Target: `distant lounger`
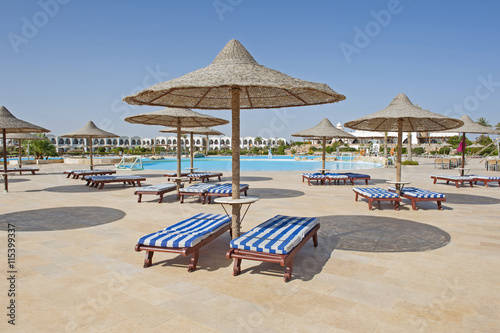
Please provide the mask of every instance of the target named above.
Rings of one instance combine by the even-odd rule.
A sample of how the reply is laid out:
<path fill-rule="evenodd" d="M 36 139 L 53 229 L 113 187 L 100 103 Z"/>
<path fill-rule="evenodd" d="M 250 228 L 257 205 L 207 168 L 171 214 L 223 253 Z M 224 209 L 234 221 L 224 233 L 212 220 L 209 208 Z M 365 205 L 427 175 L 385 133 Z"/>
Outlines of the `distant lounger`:
<path fill-rule="evenodd" d="M 173 171 L 169 171 L 164 174 L 164 177 L 167 177 L 167 181 L 170 181 L 171 178 L 176 178 L 177 176 L 177 172 Z M 180 177 L 184 177 L 188 175 L 190 173 L 186 172 L 181 172 L 181 173 Z"/>
<path fill-rule="evenodd" d="M 35 172 L 39 171 L 39 168 L 33 167 L 15 167 L 13 168 L 7 168 L 7 172 L 18 172 L 22 175 L 23 172 L 31 172 L 31 174 L 35 175 Z M 0 169 L 0 172 L 4 173 L 4 168 Z"/>
<path fill-rule="evenodd" d="M 201 198 L 202 204 L 205 204 L 206 200 L 206 195 L 209 190 L 215 187 L 219 186 L 219 184 L 215 184 L 202 183 L 198 184 L 187 187 L 184 188 L 179 190 L 180 203 L 184 203 L 184 197 L 187 196 L 197 196 Z"/>
<path fill-rule="evenodd" d="M 152 259 L 154 252 L 165 252 L 178 253 L 184 256 L 192 255 L 188 269 L 189 273 L 195 270 L 199 256 L 199 249 L 225 232 L 230 230 L 231 218 L 222 214 L 205 214 L 201 213 L 189 218 L 157 232 L 149 234 L 140 238 L 135 247 L 136 251 L 146 250 L 146 254 L 144 262 L 144 268 L 148 267 L 152 265 Z"/>
<path fill-rule="evenodd" d="M 210 172 L 199 172 L 195 173 L 189 173 L 187 176 L 189 179 L 190 184 L 193 180 L 201 180 L 202 182 L 209 181 L 209 178 L 212 178 L 217 177 L 219 182 L 220 180 L 221 182 L 222 173 Z"/>
<path fill-rule="evenodd" d="M 341 181 L 343 181 L 345 186 L 347 180 L 350 180 L 349 176 L 344 174 L 332 173 L 326 173 L 325 176 L 325 182 L 326 184 L 326 179 L 329 183 L 330 186 L 332 181 L 337 184 Z"/>
<path fill-rule="evenodd" d="M 366 174 L 352 173 L 338 173 L 341 175 L 345 175 L 349 177 L 349 179 L 354 186 L 354 180 L 364 180 L 366 185 L 368 185 L 368 182 L 371 178 L 371 176 Z"/>
<path fill-rule="evenodd" d="M 477 182 L 483 182 L 484 186 L 486 187 L 490 186 L 487 184 L 490 182 L 498 182 L 498 183 L 500 187 L 500 177 L 498 176 L 488 176 L 472 175 L 473 178 L 474 176 L 474 183 L 477 184 Z"/>
<path fill-rule="evenodd" d="M 230 183 L 224 183 L 226 184 L 219 185 L 208 190 L 206 194 L 205 193 L 206 200 L 204 200 L 210 204 L 211 202 L 211 197 L 227 197 L 232 195 L 232 184 Z M 249 184 L 240 184 L 240 192 L 244 192 L 244 195 L 247 196 L 247 192 L 249 188 Z"/>
<path fill-rule="evenodd" d="M 138 195 L 138 202 L 140 203 L 142 199 L 142 195 L 146 194 L 147 195 L 159 195 L 160 197 L 157 203 L 161 203 L 163 199 L 164 194 L 169 192 L 174 191 L 177 189 L 177 184 L 171 183 L 162 183 L 160 184 L 154 185 L 141 187 L 136 189 L 134 193 L 136 195 Z M 183 184 L 181 184 L 182 188 Z"/>
<path fill-rule="evenodd" d="M 317 185 L 320 181 L 322 185 L 323 183 L 324 185 L 326 177 L 324 174 L 320 173 L 302 173 L 302 181 L 303 183 L 306 179 L 307 181 L 309 186 L 311 185 L 310 182 L 315 180 Z"/>
<path fill-rule="evenodd" d="M 97 188 L 102 189 L 106 183 L 121 183 L 136 186 L 136 185 L 141 186 L 141 181 L 145 181 L 147 179 L 141 176 L 133 175 L 107 176 L 103 175 L 101 176 L 85 176 L 83 179 L 87 181 L 86 187 L 87 186 L 93 187 Z"/>
<path fill-rule="evenodd" d="M 254 260 L 273 263 L 277 263 L 285 267 L 284 280 L 286 282 L 290 281 L 292 274 L 294 257 L 301 248 L 312 237 L 315 248 L 318 245 L 317 232 L 320 227 L 319 220 L 314 217 L 294 217 L 277 215 L 246 233 L 242 236 L 231 241 L 230 244 L 231 249 L 226 254 L 227 259 L 234 259 L 233 274 L 235 277 L 241 273 L 241 263 L 242 259 Z"/>
<path fill-rule="evenodd" d="M 413 210 L 417 210 L 416 202 L 427 201 L 436 201 L 438 210 L 443 210 L 441 203 L 446 201 L 445 195 L 441 193 L 425 190 L 413 187 L 404 187 L 401 191 L 401 196 L 407 199 L 411 200 Z M 396 187 L 390 187 L 388 191 L 396 192 Z"/>
<path fill-rule="evenodd" d="M 67 174 L 67 178 L 71 178 L 69 177 L 72 176 L 72 179 L 77 179 L 80 177 L 88 176 L 93 175 L 109 175 L 114 174 L 117 172 L 114 170 L 97 169 L 93 170 L 70 170 L 64 171 L 64 174 Z"/>
<path fill-rule="evenodd" d="M 369 210 L 373 210 L 372 203 L 376 201 L 379 203 L 379 210 L 380 208 L 380 201 L 387 201 L 394 202 L 394 209 L 399 211 L 399 204 L 401 200 L 397 193 L 390 192 L 387 190 L 380 188 L 371 188 L 369 187 L 365 188 L 361 188 L 357 187 L 352 189 L 355 193 L 355 201 L 358 201 L 358 195 L 368 200 Z"/>
<path fill-rule="evenodd" d="M 472 188 L 475 180 L 476 179 L 472 176 L 456 176 L 436 175 L 432 175 L 430 176 L 433 180 L 433 184 L 436 184 L 437 180 L 445 180 L 447 185 L 450 182 L 454 182 L 456 187 L 459 188 L 461 184 L 465 183 L 463 182 L 468 182 Z"/>

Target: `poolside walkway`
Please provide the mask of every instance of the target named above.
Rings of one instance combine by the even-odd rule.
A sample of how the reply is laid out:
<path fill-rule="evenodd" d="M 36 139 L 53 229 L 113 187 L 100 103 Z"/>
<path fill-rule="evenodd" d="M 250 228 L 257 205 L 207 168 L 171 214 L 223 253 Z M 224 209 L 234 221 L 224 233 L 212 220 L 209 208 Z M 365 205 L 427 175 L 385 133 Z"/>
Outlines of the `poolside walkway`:
<path fill-rule="evenodd" d="M 421 166 L 403 166 L 402 176 L 414 186 L 445 193 L 444 211 L 437 211 L 435 202 L 418 203 L 419 211 L 412 211 L 410 201 L 404 200 L 400 211 L 394 211 L 387 202 L 370 212 L 365 201 L 354 202 L 353 185 L 309 186 L 301 181 L 300 172 L 242 172 L 241 182 L 250 184 L 249 195 L 259 196 L 260 200 L 251 207 L 243 224 L 243 232 L 277 214 L 320 217 L 319 246 L 305 245 L 296 257 L 292 282 L 283 283 L 283 268 L 276 264 L 242 261 L 242 275 L 232 277 L 232 262 L 225 258 L 230 235 L 223 235 L 202 249 L 197 271 L 187 273 L 188 258 L 166 253 L 155 253 L 153 267 L 142 269 L 144 252 L 136 253 L 133 248 L 138 238 L 200 212 L 224 213 L 219 204 L 202 205 L 189 197 L 183 205 L 175 201 L 175 194 L 166 194 L 163 203 L 158 204 L 155 196 L 145 196 L 140 204 L 131 187 L 111 184 L 99 190 L 85 186 L 81 180 L 67 179 L 62 173 L 68 165 L 41 165 L 39 175 L 16 175 L 9 185 L 10 193 L 0 193 L 0 248 L 3 274 L 7 277 L 7 222 L 16 225 L 17 274 L 16 295 L 16 332 L 141 332 L 151 329 L 162 332 L 497 332 L 500 325 L 500 189 L 498 184 L 457 187 L 442 183 L 432 184 L 431 174 L 459 174 L 456 170 L 434 169 L 433 159 L 420 159 Z M 361 170 L 372 176 L 371 185 L 387 188 L 386 180 L 395 180 L 395 168 Z M 0 300 L 4 314 L 0 324 L 0 332 L 14 331 L 6 316 L 8 281 L 4 277 L 0 283 Z M 144 170 L 133 173 L 147 177 L 147 184 L 156 184 L 166 181 L 160 170 Z M 470 163 L 471 173 L 496 175 L 500 173 L 488 172 L 475 160 Z M 224 171 L 223 181 L 230 181 L 230 172 Z"/>

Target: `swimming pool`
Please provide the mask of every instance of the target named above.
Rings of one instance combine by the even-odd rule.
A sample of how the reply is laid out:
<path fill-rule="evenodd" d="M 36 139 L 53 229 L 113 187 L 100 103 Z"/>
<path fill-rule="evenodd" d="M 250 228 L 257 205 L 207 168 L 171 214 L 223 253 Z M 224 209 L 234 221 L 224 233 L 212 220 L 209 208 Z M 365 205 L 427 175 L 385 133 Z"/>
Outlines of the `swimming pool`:
<path fill-rule="evenodd" d="M 313 160 L 312 157 L 305 161 L 295 161 L 291 156 L 273 156 L 272 160 L 266 156 L 241 156 L 240 163 L 240 167 L 241 171 L 315 171 L 322 167 L 322 162 Z M 231 171 L 231 156 L 209 156 L 211 157 L 197 158 L 194 161 L 194 166 L 199 171 Z M 326 162 L 326 168 L 333 170 L 350 170 L 369 169 L 382 167 L 382 165 L 373 163 L 361 162 L 338 161 L 336 162 Z M 175 158 L 167 158 L 163 160 L 150 160 L 144 157 L 143 162 L 144 169 L 157 170 L 176 170 L 177 166 Z M 181 163 L 182 171 L 190 166 L 190 158 L 182 158 Z"/>

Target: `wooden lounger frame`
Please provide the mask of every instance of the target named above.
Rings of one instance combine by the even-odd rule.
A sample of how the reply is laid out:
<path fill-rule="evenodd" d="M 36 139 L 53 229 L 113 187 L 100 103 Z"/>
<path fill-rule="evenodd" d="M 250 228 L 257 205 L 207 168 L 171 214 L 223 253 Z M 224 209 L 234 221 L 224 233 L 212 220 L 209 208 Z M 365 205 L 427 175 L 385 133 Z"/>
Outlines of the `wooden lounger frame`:
<path fill-rule="evenodd" d="M 184 201 L 184 197 L 187 196 L 197 196 L 201 198 L 202 204 L 205 204 L 206 200 L 206 193 L 208 192 L 179 192 L 178 195 L 180 199 L 180 203 L 183 203 Z"/>
<path fill-rule="evenodd" d="M 175 173 L 176 175 L 164 174 L 164 177 L 167 177 L 167 181 L 170 181 L 171 178 L 176 178 L 177 176 L 176 171 Z M 181 172 L 181 177 L 184 177 L 188 175 L 190 173 L 186 172 Z"/>
<path fill-rule="evenodd" d="M 371 178 L 370 176 L 364 177 L 353 177 L 349 176 L 349 180 L 350 180 L 352 185 L 354 185 L 354 180 L 365 180 L 365 185 L 368 185 L 368 180 L 372 179 Z"/>
<path fill-rule="evenodd" d="M 35 175 L 35 172 L 40 170 L 38 169 L 40 168 L 25 167 L 27 168 L 7 168 L 7 171 L 6 171 L 2 168 L 0 171 L 2 173 L 19 172 L 19 173 L 21 176 L 23 172 L 31 172 L 31 174 Z"/>
<path fill-rule="evenodd" d="M 317 232 L 320 227 L 319 222 L 315 227 L 308 232 L 298 245 L 287 254 L 275 254 L 239 249 L 230 249 L 226 254 L 227 259 L 234 259 L 233 272 L 233 276 L 238 276 L 241 272 L 241 263 L 242 259 L 245 259 L 259 261 L 274 263 L 279 263 L 280 265 L 285 267 L 284 277 L 284 281 L 287 282 L 291 280 L 293 268 L 293 260 L 295 255 L 310 238 L 313 238 L 314 247 L 318 246 Z"/>
<path fill-rule="evenodd" d="M 372 202 L 378 201 L 378 209 L 382 209 L 380 207 L 380 202 L 383 201 L 389 201 L 392 203 L 394 200 L 394 210 L 399 211 L 399 203 L 401 202 L 401 198 L 400 197 L 394 198 L 373 198 L 354 191 L 356 195 L 355 197 L 355 201 L 358 201 L 358 196 L 360 196 L 368 200 L 368 202 L 369 210 L 373 210 Z"/>
<path fill-rule="evenodd" d="M 349 180 L 350 178 L 339 179 L 331 178 L 327 176 L 326 175 L 325 181 L 325 183 L 327 179 L 328 180 L 328 184 L 331 185 L 332 180 L 334 183 L 335 184 L 340 184 L 340 181 L 343 181 L 345 186 L 348 179 Z"/>
<path fill-rule="evenodd" d="M 206 201 L 209 205 L 211 202 L 211 197 L 227 197 L 232 196 L 232 193 L 210 193 L 208 192 L 204 194 L 205 198 L 206 199 L 202 202 L 205 203 Z M 246 186 L 240 189 L 240 193 L 244 191 L 244 195 L 247 196 L 247 192 L 249 188 L 250 187 Z"/>
<path fill-rule="evenodd" d="M 170 247 L 166 247 L 148 246 L 140 244 L 136 244 L 135 251 L 139 252 L 145 249 L 146 253 L 144 263 L 144 268 L 150 267 L 152 264 L 152 259 L 155 251 L 157 252 L 161 252 L 178 253 L 186 257 L 192 254 L 192 256 L 188 268 L 188 272 L 192 272 L 196 270 L 196 266 L 199 258 L 199 249 L 221 235 L 227 231 L 231 232 L 231 223 L 228 223 L 227 225 L 216 232 L 217 233 L 212 234 L 198 243 L 192 247 L 174 248 Z"/>
<path fill-rule="evenodd" d="M 133 193 L 136 195 L 138 195 L 138 201 L 136 202 L 140 203 L 142 200 L 142 195 L 146 194 L 147 195 L 159 195 L 160 197 L 158 201 L 158 203 L 162 203 L 163 197 L 164 194 L 170 192 L 177 190 L 176 186 L 172 188 L 162 190 L 154 191 L 138 190 Z M 177 193 L 177 199 L 179 199 L 179 193 Z"/>
<path fill-rule="evenodd" d="M 215 174 L 200 176 L 193 176 L 189 177 L 188 175 L 189 180 L 189 184 L 190 183 L 194 180 L 200 179 L 202 183 L 206 181 L 208 182 L 210 177 L 218 177 L 218 181 L 221 181 L 221 176 L 224 174 L 220 173 L 215 173 Z"/>
<path fill-rule="evenodd" d="M 401 193 L 401 197 L 402 196 L 407 199 L 411 200 L 413 210 L 417 210 L 416 202 L 431 201 L 436 201 L 437 203 L 437 209 L 439 210 L 443 210 L 443 208 L 441 202 L 446 202 L 446 198 L 445 197 L 441 198 L 420 198 L 407 195 Z"/>
<path fill-rule="evenodd" d="M 483 182 L 483 183 L 485 187 L 489 187 L 488 183 L 491 182 L 498 182 L 498 183 L 500 187 L 500 179 L 490 179 L 478 178 L 474 178 L 474 184 L 477 184 L 477 182 Z"/>
<path fill-rule="evenodd" d="M 316 181 L 317 186 L 320 181 L 323 186 L 325 183 L 326 178 L 310 178 L 306 175 L 302 175 L 302 181 L 303 183 L 306 178 L 308 182 L 309 187 L 311 185 L 310 182 L 312 181 Z"/>
<path fill-rule="evenodd" d="M 92 173 L 89 169 L 89 172 L 81 172 L 76 174 L 74 171 L 64 171 L 64 174 L 67 174 L 67 178 L 71 178 L 69 177 L 72 176 L 72 179 L 79 179 L 80 176 L 82 176 L 82 180 L 84 176 L 103 175 L 107 175 L 116 174 L 116 171 L 114 170 L 93 171 L 92 170 Z"/>
<path fill-rule="evenodd" d="M 458 179 L 451 179 L 445 176 L 431 176 L 431 177 L 433 180 L 433 184 L 436 184 L 437 180 L 445 180 L 447 185 L 450 183 L 448 182 L 454 182 L 457 189 L 458 188 L 459 188 L 462 183 L 463 184 L 465 182 L 469 182 L 471 187 L 473 187 L 473 182 L 477 179 L 472 178 L 468 180 Z"/>
<path fill-rule="evenodd" d="M 141 186 L 141 181 L 145 181 L 147 179 L 145 178 L 116 178 L 118 179 L 99 180 L 83 179 L 88 181 L 87 182 L 86 186 L 102 189 L 106 183 L 122 183 L 126 185 L 139 186 Z"/>

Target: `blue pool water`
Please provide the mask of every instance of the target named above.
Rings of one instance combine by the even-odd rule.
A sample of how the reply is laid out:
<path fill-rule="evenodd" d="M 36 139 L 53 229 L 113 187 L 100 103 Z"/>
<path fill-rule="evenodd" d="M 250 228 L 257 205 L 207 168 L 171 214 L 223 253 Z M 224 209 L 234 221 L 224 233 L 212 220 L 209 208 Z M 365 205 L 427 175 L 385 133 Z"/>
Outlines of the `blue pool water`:
<path fill-rule="evenodd" d="M 266 156 L 241 156 L 240 163 L 240 167 L 241 171 L 314 171 L 322 167 L 321 161 L 313 161 L 311 156 L 308 161 L 296 161 L 289 156 L 273 156 L 272 160 Z M 211 156 L 207 157 L 194 159 L 194 166 L 199 171 L 231 171 L 231 156 L 218 156 L 214 157 Z M 380 164 L 361 162 L 337 161 L 339 162 L 326 162 L 326 168 L 333 170 L 353 170 L 378 168 L 383 166 Z M 156 160 L 152 161 L 146 158 L 142 161 L 145 169 L 156 170 L 176 170 L 177 166 L 175 158 L 169 158 L 162 160 Z M 182 170 L 190 166 L 190 158 L 182 158 L 181 165 Z"/>

